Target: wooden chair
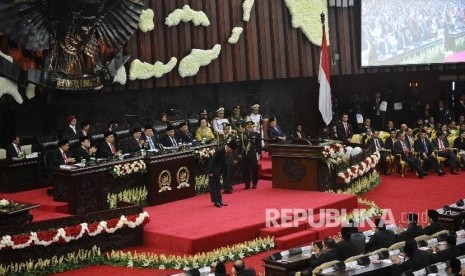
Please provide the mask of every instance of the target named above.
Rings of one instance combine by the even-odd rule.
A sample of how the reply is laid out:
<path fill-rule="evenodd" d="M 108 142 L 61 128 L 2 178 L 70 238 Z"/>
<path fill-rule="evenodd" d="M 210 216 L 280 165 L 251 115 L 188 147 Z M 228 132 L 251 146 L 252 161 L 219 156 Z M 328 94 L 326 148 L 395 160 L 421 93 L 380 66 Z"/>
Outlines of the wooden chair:
<path fill-rule="evenodd" d="M 324 263 L 319 266 L 312 270 L 313 276 L 315 276 L 323 271 L 325 269 L 330 268 L 335 264 L 340 262 L 337 260 L 333 261 L 332 261 Z"/>
<path fill-rule="evenodd" d="M 361 144 L 361 134 L 354 134 L 350 141 L 352 143 Z"/>
<path fill-rule="evenodd" d="M 405 177 L 406 172 L 410 169 L 409 164 L 406 162 L 402 160 L 402 158 L 401 154 L 396 154 L 395 157 L 396 162 L 395 162 L 397 165 L 398 166 L 397 171 L 401 173 L 402 178 Z"/>
<path fill-rule="evenodd" d="M 450 231 L 449 233 L 449 230 L 444 230 L 440 231 L 431 235 L 431 238 L 437 238 L 438 236 L 445 235 L 443 234 L 449 235 Z"/>
<path fill-rule="evenodd" d="M 27 155 L 32 153 L 32 145 L 30 144 L 26 145 L 21 146 L 21 148 L 26 154 Z"/>
<path fill-rule="evenodd" d="M 415 241 L 419 242 L 420 241 L 426 241 L 432 238 L 428 235 L 422 235 L 417 237 L 416 236 Z"/>
<path fill-rule="evenodd" d="M 399 242 L 392 245 L 387 249 L 390 251 L 403 248 L 404 246 L 405 248 L 405 241 L 401 242 Z"/>

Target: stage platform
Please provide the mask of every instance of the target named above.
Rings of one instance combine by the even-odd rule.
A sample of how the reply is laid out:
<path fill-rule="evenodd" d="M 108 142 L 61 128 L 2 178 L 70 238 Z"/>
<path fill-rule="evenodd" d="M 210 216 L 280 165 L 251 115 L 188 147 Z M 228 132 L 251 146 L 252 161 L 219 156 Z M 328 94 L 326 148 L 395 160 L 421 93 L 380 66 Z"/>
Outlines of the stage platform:
<path fill-rule="evenodd" d="M 160 249 L 190 254 L 212 250 L 223 246 L 232 245 L 259 237 L 261 233 L 266 233 L 266 209 L 311 209 L 315 210 L 324 209 L 353 209 L 357 207 L 357 197 L 353 196 L 333 194 L 318 192 L 272 189 L 270 181 L 260 180 L 259 184 L 257 189 L 244 190 L 243 185 L 236 185 L 233 194 L 223 195 L 223 201 L 229 205 L 221 208 L 214 207 L 210 200 L 210 195 L 206 194 L 184 200 L 157 206 L 144 208 L 149 212 L 151 219 L 144 229 L 144 246 L 151 246 Z M 293 238 L 295 243 L 300 241 L 307 242 L 323 237 L 322 234 L 327 235 L 336 233 L 340 229 L 327 229 L 326 227 L 312 228 L 305 226 L 289 230 L 268 231 L 268 232 L 285 237 Z M 285 246 L 294 245 L 293 243 L 284 242 Z"/>

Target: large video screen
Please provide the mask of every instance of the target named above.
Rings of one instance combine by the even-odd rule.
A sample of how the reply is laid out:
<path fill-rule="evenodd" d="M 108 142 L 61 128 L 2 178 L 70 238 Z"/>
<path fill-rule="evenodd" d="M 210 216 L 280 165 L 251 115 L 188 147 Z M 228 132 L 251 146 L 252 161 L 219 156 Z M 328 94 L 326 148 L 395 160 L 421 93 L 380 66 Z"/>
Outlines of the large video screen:
<path fill-rule="evenodd" d="M 376 66 L 410 65 L 421 64 L 452 63 L 465 62 L 465 0 L 361 0 L 361 63 L 363 67 Z"/>

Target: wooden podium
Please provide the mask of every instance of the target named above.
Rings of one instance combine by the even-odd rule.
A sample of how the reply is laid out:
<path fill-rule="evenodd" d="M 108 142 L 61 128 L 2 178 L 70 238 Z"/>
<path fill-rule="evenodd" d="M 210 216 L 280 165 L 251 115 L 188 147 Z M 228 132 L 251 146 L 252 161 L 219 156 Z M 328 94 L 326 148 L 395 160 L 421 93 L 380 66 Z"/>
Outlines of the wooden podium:
<path fill-rule="evenodd" d="M 325 165 L 320 160 L 321 150 L 323 145 L 316 141 L 311 141 L 301 140 L 291 144 L 269 143 L 269 150 L 272 160 L 272 175 L 273 173 L 272 188 L 317 191 L 324 191 L 326 185 L 320 183 L 324 177 L 320 176 L 327 168 L 321 168 Z"/>

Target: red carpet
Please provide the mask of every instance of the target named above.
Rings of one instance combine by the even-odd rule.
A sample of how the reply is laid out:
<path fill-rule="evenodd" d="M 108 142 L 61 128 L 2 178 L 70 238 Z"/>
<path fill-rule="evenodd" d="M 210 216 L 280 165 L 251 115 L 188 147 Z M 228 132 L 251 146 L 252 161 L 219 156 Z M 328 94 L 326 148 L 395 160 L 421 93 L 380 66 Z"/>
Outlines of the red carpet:
<path fill-rule="evenodd" d="M 151 217 L 150 223 L 144 227 L 144 245 L 166 250 L 182 252 L 188 254 L 211 250 L 223 246 L 230 245 L 253 239 L 259 236 L 259 230 L 265 227 L 266 217 L 266 209 L 311 209 L 315 210 L 330 208 L 339 209 L 343 208 L 352 209 L 357 206 L 356 198 L 352 196 L 303 191 L 272 189 L 270 181 L 259 181 L 258 189 L 244 190 L 241 185 L 237 186 L 232 195 L 224 195 L 222 200 L 230 205 L 222 208 L 215 208 L 210 201 L 210 195 L 206 194 L 185 200 L 157 206 L 145 208 Z"/>

